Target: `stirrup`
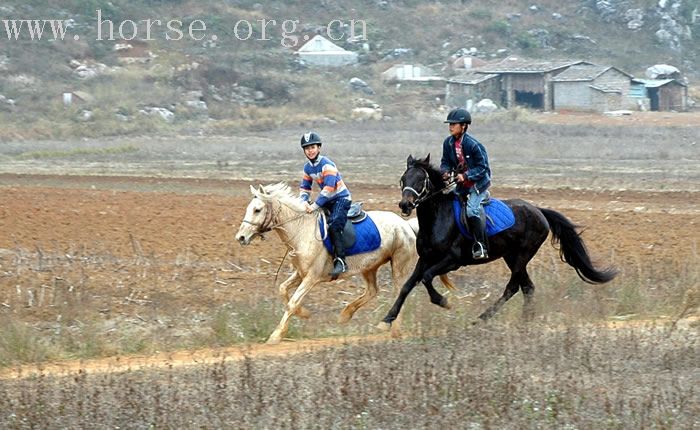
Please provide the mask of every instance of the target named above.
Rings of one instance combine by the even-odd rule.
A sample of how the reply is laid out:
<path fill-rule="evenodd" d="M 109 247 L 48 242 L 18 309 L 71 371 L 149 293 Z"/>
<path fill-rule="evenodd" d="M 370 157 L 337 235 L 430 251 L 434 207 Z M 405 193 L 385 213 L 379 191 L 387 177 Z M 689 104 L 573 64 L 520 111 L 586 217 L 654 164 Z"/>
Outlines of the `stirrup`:
<path fill-rule="evenodd" d="M 475 242 L 473 246 L 472 253 L 474 259 L 478 260 L 482 259 L 486 259 L 488 258 L 488 254 L 485 248 L 481 242 Z"/>
<path fill-rule="evenodd" d="M 333 268 L 329 274 L 331 275 L 332 280 L 335 280 L 341 274 L 347 272 L 347 266 L 345 262 L 342 258 L 338 257 L 334 259 L 334 264 Z"/>

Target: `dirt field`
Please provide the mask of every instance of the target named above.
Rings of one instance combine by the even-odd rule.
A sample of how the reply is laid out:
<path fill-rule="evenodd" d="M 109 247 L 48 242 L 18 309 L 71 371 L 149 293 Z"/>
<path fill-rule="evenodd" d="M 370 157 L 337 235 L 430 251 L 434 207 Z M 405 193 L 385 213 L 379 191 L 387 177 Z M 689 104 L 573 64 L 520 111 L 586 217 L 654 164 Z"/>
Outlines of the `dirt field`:
<path fill-rule="evenodd" d="M 93 345 L 73 346 L 75 357 L 155 352 L 264 339 L 282 313 L 273 282 L 285 252 L 275 235 L 244 248 L 232 241 L 250 197 L 249 185 L 285 180 L 295 184 L 301 164 L 294 130 L 277 131 L 273 137 L 256 134 L 229 137 L 128 140 L 137 150 L 107 157 L 98 150 L 123 145 L 125 141 L 7 143 L 0 157 L 0 317 L 29 323 L 39 335 L 55 340 L 68 334 L 79 339 L 91 333 Z M 697 127 L 679 131 L 675 122 L 664 128 L 598 127 L 592 132 L 577 125 L 489 124 L 474 132 L 491 150 L 496 179 L 493 194 L 500 198 L 522 198 L 559 211 L 586 228 L 584 237 L 592 253 L 604 264 L 614 264 L 622 270 L 620 278 L 608 286 L 587 290 L 568 267 L 558 261 L 556 250 L 546 244 L 532 264 L 533 280 L 541 285 L 538 301 L 540 319 L 557 321 L 563 315 L 672 317 L 687 288 L 698 282 L 698 242 L 700 238 L 700 158 L 696 144 L 700 139 Z M 329 143 L 327 153 L 336 158 L 342 143 L 348 154 L 338 161 L 356 200 L 364 200 L 366 209 L 395 210 L 399 195 L 397 183 L 407 153 L 438 155 L 442 133 L 420 123 L 389 135 L 377 124 L 356 128 L 340 125 L 320 130 Z M 380 274 L 381 298 L 360 312 L 349 326 L 339 327 L 334 320 L 341 306 L 360 291 L 356 281 L 325 284 L 309 296 L 308 305 L 316 315 L 309 321 L 297 322 L 291 336 L 298 338 L 332 335 L 369 335 L 388 307 L 390 286 L 387 274 Z M 465 269 L 454 274 L 459 290 L 455 297 L 463 313 L 475 315 L 500 294 L 507 278 L 503 263 Z M 417 326 L 437 325 L 454 317 L 424 304 L 425 294 L 417 291 L 412 298 L 415 315 L 408 323 Z M 236 329 L 221 339 L 211 336 L 222 313 Z M 520 311 L 516 299 L 504 311 L 506 319 Z M 397 138 L 396 145 L 378 144 L 376 136 Z M 277 283 L 290 269 L 284 264 Z M 154 348 L 137 340 L 151 338 Z"/>
<path fill-rule="evenodd" d="M 344 325 L 336 323 L 341 308 L 361 292 L 357 279 L 319 285 L 305 300 L 311 319 L 293 319 L 286 341 L 277 346 L 261 345 L 283 314 L 275 286 L 291 272 L 275 234 L 244 248 L 232 239 L 251 197 L 248 186 L 283 181 L 296 184 L 303 159 L 297 144 L 301 128 L 223 137 L 189 136 L 62 142 L 3 142 L 0 149 L 0 373 L 0 428 L 89 428 L 99 425 L 123 428 L 615 428 L 697 428 L 697 387 L 700 208 L 700 129 L 692 117 L 649 115 L 643 121 L 596 116 L 532 115 L 522 121 L 492 119 L 475 124 L 472 133 L 488 147 L 494 174 L 494 197 L 519 198 L 559 211 L 584 228 L 583 237 L 599 265 L 616 265 L 621 274 L 603 287 L 584 284 L 547 242 L 529 266 L 536 289 L 534 322 L 521 324 L 522 297 L 516 295 L 489 324 L 473 326 L 474 318 L 502 293 L 508 271 L 502 262 L 462 269 L 450 275 L 458 290 L 448 295 L 452 310 L 431 306 L 423 288 L 416 288 L 403 308 L 405 338 L 395 343 L 375 328 L 393 301 L 388 270 L 379 271 L 380 296 Z M 365 201 L 365 208 L 397 211 L 398 181 L 408 155 L 430 154 L 437 164 L 445 131 L 437 116 L 407 124 L 395 122 L 317 126 L 325 140 L 324 152 L 336 160 L 356 200 Z"/>

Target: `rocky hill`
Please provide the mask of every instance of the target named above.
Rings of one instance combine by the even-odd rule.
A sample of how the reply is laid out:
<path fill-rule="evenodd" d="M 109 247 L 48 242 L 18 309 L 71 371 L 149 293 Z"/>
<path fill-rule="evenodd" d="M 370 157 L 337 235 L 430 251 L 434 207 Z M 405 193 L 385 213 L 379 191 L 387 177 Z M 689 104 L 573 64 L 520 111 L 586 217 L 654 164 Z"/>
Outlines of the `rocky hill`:
<path fill-rule="evenodd" d="M 378 74 L 397 62 L 428 64 L 445 75 L 453 72 L 446 65 L 464 53 L 488 62 L 511 56 L 539 59 L 579 59 L 614 65 L 638 77 L 653 64 L 669 64 L 678 67 L 691 84 L 700 76 L 700 0 L 575 0 L 491 1 L 347 0 L 278 1 L 148 0 L 114 1 L 102 0 L 30 1 L 6 0 L 0 8 L 0 135 L 3 139 L 184 132 L 227 133 L 243 128 L 267 128 L 282 124 L 347 120 L 354 105 L 376 102 L 386 107 L 386 115 L 399 116 L 419 108 L 434 109 L 436 89 L 396 90 L 381 83 Z M 358 53 L 359 65 L 331 69 L 310 68 L 299 62 L 294 52 L 315 33 L 327 36 L 344 48 Z M 372 89 L 349 85 L 351 78 L 360 78 Z M 357 101 L 359 94 L 366 98 L 369 92 L 373 101 Z M 44 26 L 40 39 L 37 26 Z"/>

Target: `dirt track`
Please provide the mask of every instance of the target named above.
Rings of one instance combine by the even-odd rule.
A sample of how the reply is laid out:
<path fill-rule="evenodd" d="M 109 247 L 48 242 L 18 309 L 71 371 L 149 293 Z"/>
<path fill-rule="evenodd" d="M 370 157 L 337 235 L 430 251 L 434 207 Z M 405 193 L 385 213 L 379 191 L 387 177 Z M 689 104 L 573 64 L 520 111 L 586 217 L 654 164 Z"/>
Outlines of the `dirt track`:
<path fill-rule="evenodd" d="M 39 374 L 57 376 L 69 376 L 81 371 L 89 374 L 96 373 L 123 372 L 132 370 L 174 368 L 217 363 L 224 361 L 238 361 L 246 358 L 257 359 L 268 357 L 277 357 L 314 351 L 340 345 L 384 341 L 388 338 L 383 335 L 370 336 L 317 339 L 311 339 L 295 342 L 287 342 L 276 345 L 259 344 L 213 349 L 205 349 L 182 351 L 146 356 L 127 356 L 102 359 L 80 360 L 74 360 L 52 363 L 46 363 L 38 366 L 30 365 L 8 369 L 0 372 L 0 380 L 5 379 L 31 377 Z"/>

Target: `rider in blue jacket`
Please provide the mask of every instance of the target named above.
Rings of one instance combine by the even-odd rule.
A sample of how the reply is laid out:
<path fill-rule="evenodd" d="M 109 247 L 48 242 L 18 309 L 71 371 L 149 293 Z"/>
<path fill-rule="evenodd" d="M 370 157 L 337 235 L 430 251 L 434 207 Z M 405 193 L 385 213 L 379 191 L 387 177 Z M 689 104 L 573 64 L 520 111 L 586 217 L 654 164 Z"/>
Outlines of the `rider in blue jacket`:
<path fill-rule="evenodd" d="M 488 195 L 487 191 L 491 183 L 491 174 L 487 152 L 482 144 L 466 132 L 471 122 L 471 114 L 466 110 L 458 107 L 449 113 L 445 122 L 449 124 L 450 136 L 443 141 L 443 152 L 440 168 L 446 180 L 452 173 L 456 175 L 457 187 L 455 191 L 460 197 L 465 206 L 468 227 L 475 239 L 472 251 L 474 259 L 488 259 L 485 229 L 485 218 L 483 214 L 482 202 Z"/>

